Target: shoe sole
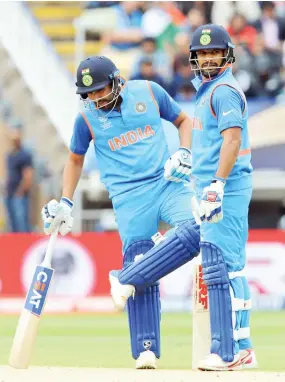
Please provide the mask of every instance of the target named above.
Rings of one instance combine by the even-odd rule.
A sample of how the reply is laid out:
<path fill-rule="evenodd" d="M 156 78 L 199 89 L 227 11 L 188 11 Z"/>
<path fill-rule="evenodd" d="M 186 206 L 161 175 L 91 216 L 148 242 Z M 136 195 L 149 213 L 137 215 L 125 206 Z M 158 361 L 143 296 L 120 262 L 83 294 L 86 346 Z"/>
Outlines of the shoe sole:
<path fill-rule="evenodd" d="M 228 371 L 235 371 L 242 370 L 242 363 L 241 365 L 240 360 L 237 360 L 232 366 L 224 367 L 198 367 L 198 370 L 205 371 L 221 371 L 219 372 Z"/>
<path fill-rule="evenodd" d="M 253 355 L 249 354 L 248 355 L 244 357 L 244 358 L 240 360 L 242 365 L 242 369 L 245 370 L 252 369 L 256 369 L 258 368 L 258 364 L 257 362 L 253 363 L 251 362 L 247 363 L 248 361 L 252 361 L 252 356 Z"/>
<path fill-rule="evenodd" d="M 213 371 L 220 372 L 235 371 L 239 371 L 243 369 L 242 365 L 238 365 L 240 366 L 236 366 L 232 368 L 223 368 L 211 367 L 213 368 L 198 367 L 198 370 L 203 371 Z"/>

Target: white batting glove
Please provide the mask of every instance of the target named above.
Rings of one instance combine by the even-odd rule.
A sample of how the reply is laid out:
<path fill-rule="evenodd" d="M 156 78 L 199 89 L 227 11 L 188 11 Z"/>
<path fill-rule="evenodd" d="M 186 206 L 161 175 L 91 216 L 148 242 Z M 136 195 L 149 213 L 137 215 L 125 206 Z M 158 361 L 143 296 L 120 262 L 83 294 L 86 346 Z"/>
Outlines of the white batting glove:
<path fill-rule="evenodd" d="M 71 215 L 72 210 L 73 206 L 73 202 L 69 199 L 65 197 L 62 197 L 59 204 L 55 199 L 52 200 L 42 208 L 41 214 L 44 225 L 44 231 L 46 235 L 50 235 L 58 226 L 59 228 L 59 233 L 64 236 L 71 231 L 74 219 Z"/>
<path fill-rule="evenodd" d="M 164 178 L 169 181 L 179 182 L 184 181 L 190 182 L 190 175 L 192 171 L 192 155 L 190 149 L 181 147 L 178 151 L 173 154 L 166 162 L 164 166 Z"/>
<path fill-rule="evenodd" d="M 213 180 L 210 186 L 204 188 L 200 205 L 200 218 L 202 222 L 216 223 L 223 219 L 222 204 L 224 193 L 224 189 L 225 183 L 219 180 Z"/>

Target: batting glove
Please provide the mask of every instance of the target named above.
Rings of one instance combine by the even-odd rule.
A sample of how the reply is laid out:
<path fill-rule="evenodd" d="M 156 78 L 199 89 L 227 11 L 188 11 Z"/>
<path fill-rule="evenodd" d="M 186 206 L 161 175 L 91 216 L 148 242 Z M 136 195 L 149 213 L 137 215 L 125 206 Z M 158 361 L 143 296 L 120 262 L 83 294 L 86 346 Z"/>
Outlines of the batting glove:
<path fill-rule="evenodd" d="M 192 157 L 190 149 L 182 147 L 178 151 L 173 154 L 166 162 L 164 166 L 164 178 L 169 181 L 179 182 L 183 181 L 190 182 L 190 175 L 192 171 Z"/>
<path fill-rule="evenodd" d="M 62 197 L 59 204 L 55 199 L 52 200 L 42 208 L 41 214 L 44 225 L 44 231 L 46 235 L 50 235 L 55 229 L 59 227 L 59 233 L 64 236 L 71 231 L 74 219 L 71 215 L 72 210 L 73 206 L 73 202 L 69 199 L 65 197 Z"/>
<path fill-rule="evenodd" d="M 224 190 L 225 182 L 218 180 L 213 180 L 210 186 L 204 188 L 200 205 L 200 218 L 202 222 L 216 223 L 223 219 L 222 204 L 224 194 Z"/>

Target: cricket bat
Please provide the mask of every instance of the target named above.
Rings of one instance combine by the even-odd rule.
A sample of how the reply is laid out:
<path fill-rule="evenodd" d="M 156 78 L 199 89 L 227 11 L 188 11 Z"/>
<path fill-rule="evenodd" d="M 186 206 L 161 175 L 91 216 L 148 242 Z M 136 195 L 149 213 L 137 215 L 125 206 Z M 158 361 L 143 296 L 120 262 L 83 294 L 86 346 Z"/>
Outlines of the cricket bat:
<path fill-rule="evenodd" d="M 203 279 L 201 260 L 201 254 L 197 257 L 197 261 L 194 266 L 193 283 L 193 314 L 192 312 L 193 320 L 192 355 L 192 370 L 197 370 L 198 362 L 202 360 L 208 356 L 210 352 L 211 335 L 210 332 L 210 317 L 209 308 L 208 291 Z"/>
<path fill-rule="evenodd" d="M 51 267 L 51 262 L 52 254 L 58 232 L 58 229 L 51 234 L 47 249 L 43 262 L 37 266 L 28 292 L 26 298 L 24 307 L 20 316 L 9 358 L 9 365 L 18 369 L 26 369 L 28 368 L 32 351 L 36 338 L 42 312 L 44 308 L 50 284 L 54 271 Z"/>

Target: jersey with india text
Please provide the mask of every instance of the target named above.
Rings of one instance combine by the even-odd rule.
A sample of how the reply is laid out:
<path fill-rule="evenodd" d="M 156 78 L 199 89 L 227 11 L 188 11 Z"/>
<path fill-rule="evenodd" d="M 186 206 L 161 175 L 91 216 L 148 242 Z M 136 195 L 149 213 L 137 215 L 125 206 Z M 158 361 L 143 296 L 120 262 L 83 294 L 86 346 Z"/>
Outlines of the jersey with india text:
<path fill-rule="evenodd" d="M 120 110 L 107 111 L 97 110 L 93 104 L 88 105 L 83 112 L 78 114 L 75 123 L 70 146 L 70 150 L 75 154 L 84 155 L 89 147 L 89 143 L 93 138 L 101 180 L 108 190 L 111 198 L 148 183 L 163 176 L 164 165 L 170 154 L 162 125 L 161 118 L 171 122 L 175 121 L 181 112 L 180 106 L 169 96 L 167 92 L 156 83 L 142 80 L 126 82 L 120 94 L 123 100 L 120 106 Z"/>
<path fill-rule="evenodd" d="M 195 111 L 193 122 L 192 145 L 193 164 L 192 173 L 196 191 L 201 192 L 203 188 L 209 185 L 215 176 L 218 168 L 220 152 L 223 140 L 221 133 L 228 128 L 236 127 L 241 128 L 241 145 L 238 157 L 228 178 L 225 188 L 226 191 L 233 191 L 240 190 L 251 187 L 252 178 L 251 153 L 249 141 L 247 121 L 248 117 L 247 106 L 245 96 L 240 86 L 233 76 L 230 66 L 218 76 L 210 81 L 202 81 L 200 77 L 197 77 L 192 81 L 197 91 Z"/>

